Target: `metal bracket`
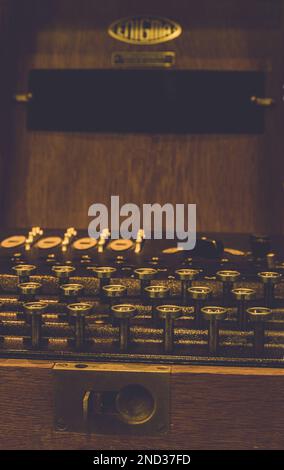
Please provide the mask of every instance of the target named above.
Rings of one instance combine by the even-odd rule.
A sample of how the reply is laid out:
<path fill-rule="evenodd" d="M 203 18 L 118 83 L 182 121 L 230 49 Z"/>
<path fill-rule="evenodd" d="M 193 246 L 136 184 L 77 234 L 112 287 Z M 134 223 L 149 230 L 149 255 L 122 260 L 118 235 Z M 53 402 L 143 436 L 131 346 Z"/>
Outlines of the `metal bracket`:
<path fill-rule="evenodd" d="M 274 104 L 275 106 L 275 101 L 273 98 L 265 97 L 260 97 L 252 96 L 251 98 L 251 102 L 258 106 L 263 107 L 267 107 L 265 108 L 272 107 Z"/>
<path fill-rule="evenodd" d="M 33 98 L 33 97 L 32 93 L 31 93 L 27 92 L 29 93 L 15 94 L 13 98 L 16 103 L 25 104 L 29 103 Z"/>

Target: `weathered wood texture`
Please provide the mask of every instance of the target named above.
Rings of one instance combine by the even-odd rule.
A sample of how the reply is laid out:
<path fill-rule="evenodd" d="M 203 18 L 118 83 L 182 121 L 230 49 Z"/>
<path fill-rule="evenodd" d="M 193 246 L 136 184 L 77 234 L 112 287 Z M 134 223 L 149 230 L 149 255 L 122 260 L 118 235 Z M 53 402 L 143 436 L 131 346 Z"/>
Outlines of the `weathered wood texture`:
<path fill-rule="evenodd" d="M 278 108 L 267 110 L 267 132 L 262 136 L 200 136 L 122 135 L 45 133 L 26 132 L 25 107 L 14 107 L 14 118 L 10 125 L 10 145 L 5 153 L 8 164 L 5 174 L 5 207 L 4 222 L 9 226 L 26 226 L 37 224 L 47 227 L 65 227 L 69 225 L 84 228 L 88 225 L 88 206 L 95 202 L 108 203 L 111 195 L 120 195 L 122 203 L 133 202 L 140 205 L 148 202 L 197 203 L 199 230 L 240 232 L 259 231 L 278 232 L 281 228 L 279 210 L 282 193 L 278 162 L 281 158 L 280 135 L 271 131 L 280 126 L 278 109 L 282 107 L 280 48 L 282 29 L 280 10 L 281 2 L 232 0 L 212 2 L 208 0 L 149 1 L 141 2 L 108 0 L 101 2 L 91 0 L 73 1 L 67 0 L 15 1 L 11 3 L 13 11 L 9 26 L 16 45 L 15 52 L 11 52 L 16 71 L 11 78 L 11 84 L 16 79 L 15 91 L 26 91 L 28 74 L 30 68 L 110 68 L 111 52 L 123 50 L 174 50 L 177 54 L 177 68 L 225 70 L 267 70 L 267 94 L 276 98 Z M 114 19 L 138 13 L 156 14 L 176 19 L 184 28 L 183 36 L 172 42 L 151 47 L 131 46 L 116 41 L 108 36 L 107 27 Z M 6 89 L 9 96 L 12 91 L 10 86 Z M 10 40 L 5 47 L 10 48 Z"/>
<path fill-rule="evenodd" d="M 173 366 L 171 372 L 171 408 L 170 417 L 171 425 L 169 434 L 163 437 L 100 436 L 57 432 L 53 431 L 53 390 L 52 363 L 10 360 L 6 361 L 2 360 L 0 364 L 1 381 L 0 396 L 0 449 L 7 449 L 169 449 L 284 449 L 284 405 L 282 397 L 284 390 L 284 370 L 213 367 L 199 367 Z"/>

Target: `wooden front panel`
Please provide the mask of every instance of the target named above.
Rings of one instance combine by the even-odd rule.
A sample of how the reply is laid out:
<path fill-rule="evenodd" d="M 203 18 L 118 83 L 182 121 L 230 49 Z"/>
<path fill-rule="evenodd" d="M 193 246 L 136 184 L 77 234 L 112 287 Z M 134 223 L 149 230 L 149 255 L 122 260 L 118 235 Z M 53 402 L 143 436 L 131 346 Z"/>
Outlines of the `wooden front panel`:
<path fill-rule="evenodd" d="M 279 112 L 272 109 L 267 111 L 267 131 L 263 136 L 245 135 L 180 136 L 103 134 L 26 132 L 26 109 L 14 106 L 14 121 L 10 129 L 10 146 L 6 152 L 5 223 L 10 226 L 26 226 L 37 224 L 47 227 L 65 227 L 69 225 L 86 228 L 88 223 L 87 209 L 93 202 L 108 203 L 111 195 L 120 195 L 121 203 L 130 202 L 141 204 L 150 202 L 197 203 L 198 230 L 247 232 L 260 231 L 280 231 L 280 217 L 275 207 L 282 194 L 278 162 L 281 156 L 280 135 L 272 134 L 279 121 Z M 267 74 L 267 95 L 274 97 L 281 109 L 281 65 L 279 57 L 281 38 L 281 2 L 233 0 L 212 2 L 208 0 L 150 1 L 141 2 L 109 0 L 102 2 L 90 0 L 74 1 L 66 0 L 20 1 L 14 0 L 10 23 L 13 39 L 9 44 L 16 69 L 15 76 L 17 80 L 15 91 L 26 91 L 29 69 L 34 68 L 110 68 L 112 52 L 126 50 L 174 50 L 177 55 L 177 69 L 240 70 L 265 70 Z M 139 13 L 154 14 L 175 19 L 182 25 L 184 31 L 181 37 L 172 42 L 150 47 L 132 46 L 118 42 L 108 36 L 107 28 L 114 19 Z M 275 213 L 271 208 L 272 189 L 277 198 L 274 205 Z"/>
<path fill-rule="evenodd" d="M 284 406 L 282 396 L 284 392 L 284 372 L 280 370 L 214 367 L 204 367 L 172 366 L 171 371 L 170 389 L 171 393 L 170 430 L 168 435 L 161 437 L 101 436 L 55 432 L 53 428 L 53 412 L 54 394 L 52 368 L 54 363 L 32 361 L 2 360 L 0 364 L 1 377 L 0 400 L 0 449 L 9 449 L 166 449 L 284 449 Z"/>

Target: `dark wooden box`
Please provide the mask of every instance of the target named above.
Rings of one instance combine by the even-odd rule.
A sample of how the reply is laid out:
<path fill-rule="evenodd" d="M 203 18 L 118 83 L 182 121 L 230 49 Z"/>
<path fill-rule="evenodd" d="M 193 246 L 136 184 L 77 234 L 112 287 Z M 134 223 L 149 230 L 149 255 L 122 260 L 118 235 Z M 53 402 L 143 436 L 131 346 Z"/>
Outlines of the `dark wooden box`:
<path fill-rule="evenodd" d="M 1 226 L 6 227 L 28 227 L 37 224 L 46 228 L 88 227 L 88 206 L 95 202 L 109 204 L 111 194 L 120 194 L 121 203 L 132 202 L 140 205 L 146 202 L 196 203 L 198 210 L 198 230 L 204 232 L 260 232 L 281 234 L 283 230 L 283 53 L 283 0 L 175 0 L 118 1 L 114 0 L 0 0 L 0 55 L 1 63 L 0 86 L 0 179 Z M 28 130 L 26 104 L 15 103 L 13 96 L 28 92 L 30 69 L 111 69 L 111 53 L 123 51 L 175 51 L 177 70 L 260 72 L 265 74 L 265 97 L 272 98 L 275 104 L 265 109 L 265 131 L 259 134 L 202 134 L 99 133 Z M 54 430 L 53 416 L 54 396 L 52 361 L 4 360 L 0 361 L 0 448 L 5 449 L 121 449 L 125 448 L 142 449 L 282 449 L 284 445 L 284 430 L 282 393 L 284 373 L 283 369 L 239 368 L 171 365 L 170 379 L 170 432 L 164 437 L 102 436 L 58 432 Z M 153 46 L 135 46 L 117 41 L 107 34 L 108 26 L 116 19 L 138 14 L 155 15 L 174 19 L 182 25 L 183 34 L 173 41 Z"/>

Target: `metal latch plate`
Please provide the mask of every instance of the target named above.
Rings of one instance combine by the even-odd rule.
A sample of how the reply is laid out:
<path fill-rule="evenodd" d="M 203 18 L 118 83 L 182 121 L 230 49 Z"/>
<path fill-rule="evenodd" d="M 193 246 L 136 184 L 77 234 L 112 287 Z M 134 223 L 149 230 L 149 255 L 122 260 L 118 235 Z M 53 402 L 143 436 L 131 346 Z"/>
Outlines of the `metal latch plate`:
<path fill-rule="evenodd" d="M 55 430 L 63 432 L 71 432 L 105 434 L 158 435 L 167 433 L 169 428 L 170 392 L 169 380 L 170 376 L 170 367 L 164 366 L 128 364 L 66 363 L 56 363 L 53 368 L 55 393 L 55 408 L 54 412 L 55 424 Z"/>

